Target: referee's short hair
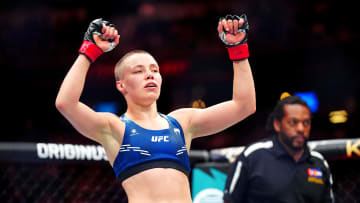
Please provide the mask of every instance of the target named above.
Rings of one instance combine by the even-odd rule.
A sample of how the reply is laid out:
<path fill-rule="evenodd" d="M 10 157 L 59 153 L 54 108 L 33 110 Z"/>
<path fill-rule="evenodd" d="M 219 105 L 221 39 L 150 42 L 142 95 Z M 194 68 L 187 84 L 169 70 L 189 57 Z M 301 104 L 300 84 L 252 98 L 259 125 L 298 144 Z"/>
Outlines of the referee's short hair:
<path fill-rule="evenodd" d="M 266 130 L 272 134 L 276 134 L 276 132 L 273 126 L 273 121 L 276 120 L 281 121 L 284 116 L 284 106 L 287 104 L 299 104 L 304 106 L 310 110 L 310 109 L 306 102 L 299 97 L 294 95 L 295 96 L 289 96 L 282 99 L 278 101 L 276 105 L 273 110 L 268 117 L 266 123 Z"/>

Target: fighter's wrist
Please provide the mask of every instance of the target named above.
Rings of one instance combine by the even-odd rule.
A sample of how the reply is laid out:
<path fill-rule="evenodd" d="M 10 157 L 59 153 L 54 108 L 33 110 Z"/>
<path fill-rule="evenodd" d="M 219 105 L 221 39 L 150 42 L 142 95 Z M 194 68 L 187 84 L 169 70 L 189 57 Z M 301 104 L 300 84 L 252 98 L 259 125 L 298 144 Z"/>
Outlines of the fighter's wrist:
<path fill-rule="evenodd" d="M 230 60 L 235 61 L 244 60 L 242 59 L 247 59 L 249 56 L 248 44 L 246 43 L 242 44 L 240 44 L 236 46 L 228 47 L 226 47 L 229 55 Z"/>
<path fill-rule="evenodd" d="M 84 40 L 81 46 L 78 51 L 79 54 L 81 54 L 85 55 L 90 62 L 91 63 L 95 62 L 95 61 L 103 52 L 97 45 L 92 42 L 85 40 Z"/>

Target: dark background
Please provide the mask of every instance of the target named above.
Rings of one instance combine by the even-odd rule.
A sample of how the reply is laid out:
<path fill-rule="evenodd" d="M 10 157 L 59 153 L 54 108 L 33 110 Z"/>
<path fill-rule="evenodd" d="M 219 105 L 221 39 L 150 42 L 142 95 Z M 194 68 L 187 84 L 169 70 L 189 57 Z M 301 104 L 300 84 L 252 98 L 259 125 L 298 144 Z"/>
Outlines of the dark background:
<path fill-rule="evenodd" d="M 2 47 L 0 54 L 0 64 L 2 68 L 3 133 L 0 141 L 92 143 L 77 132 L 55 109 L 55 99 L 62 81 L 77 56 L 77 51 L 82 42 L 83 35 L 92 20 L 100 17 L 115 24 L 121 36 L 120 43 L 116 49 L 100 57 L 89 71 L 81 101 L 94 108 L 99 102 L 119 101 L 120 112 L 124 110 L 120 93 L 116 90 L 113 69 L 116 62 L 125 53 L 134 49 L 143 49 L 149 51 L 157 60 L 160 66 L 163 78 L 162 94 L 158 102 L 159 111 L 166 114 L 180 107 L 189 107 L 194 100 L 201 99 L 209 106 L 230 99 L 232 95 L 232 64 L 222 43 L 218 38 L 216 29 L 219 17 L 229 14 L 247 13 L 250 26 L 249 40 L 250 60 L 254 76 L 257 100 L 257 112 L 240 123 L 216 135 L 193 140 L 192 149 L 208 149 L 244 145 L 269 135 L 264 130 L 266 119 L 282 92 L 315 91 L 319 99 L 319 110 L 313 116 L 311 140 L 359 137 L 359 44 L 359 31 L 358 8 L 353 1 L 287 1 L 283 0 L 221 1 L 208 0 L 192 1 L 151 0 L 113 1 L 44 1 L 25 1 L 3 2 L 0 11 L 0 39 Z M 348 114 L 348 122 L 341 124 L 330 124 L 329 113 L 334 110 L 346 110 Z"/>

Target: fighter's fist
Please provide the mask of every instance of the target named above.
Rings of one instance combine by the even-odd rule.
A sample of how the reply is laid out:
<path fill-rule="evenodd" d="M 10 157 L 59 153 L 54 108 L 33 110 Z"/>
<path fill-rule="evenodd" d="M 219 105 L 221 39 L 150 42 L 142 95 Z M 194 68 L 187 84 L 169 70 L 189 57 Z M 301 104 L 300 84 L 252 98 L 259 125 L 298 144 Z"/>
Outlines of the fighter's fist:
<path fill-rule="evenodd" d="M 82 45 L 79 50 L 79 53 L 84 54 L 89 60 L 92 63 L 104 52 L 110 51 L 118 45 L 120 36 L 119 37 L 118 32 L 115 28 L 113 24 L 111 24 L 107 21 L 103 20 L 100 18 L 91 22 L 84 36 L 84 40 Z"/>
<path fill-rule="evenodd" d="M 104 52 L 108 52 L 115 48 L 118 45 L 120 36 L 118 33 L 117 29 L 111 24 L 107 25 L 103 22 L 101 30 L 101 33 L 95 32 L 93 34 L 93 38 L 97 46 L 103 50 Z"/>
<path fill-rule="evenodd" d="M 221 17 L 218 24 L 218 28 L 217 28 L 220 39 L 228 46 L 234 46 L 248 42 L 247 41 L 247 36 L 249 28 L 247 18 L 245 14 L 242 14 L 240 17 L 236 15 L 226 15 L 226 17 Z"/>
<path fill-rule="evenodd" d="M 229 56 L 231 60 L 236 61 L 244 59 L 249 57 L 249 54 L 247 42 L 247 37 L 249 29 L 249 26 L 247 18 L 245 14 L 242 14 L 240 17 L 236 15 L 228 15 L 225 17 L 220 18 L 217 29 L 220 38 L 226 46 L 228 50 Z"/>

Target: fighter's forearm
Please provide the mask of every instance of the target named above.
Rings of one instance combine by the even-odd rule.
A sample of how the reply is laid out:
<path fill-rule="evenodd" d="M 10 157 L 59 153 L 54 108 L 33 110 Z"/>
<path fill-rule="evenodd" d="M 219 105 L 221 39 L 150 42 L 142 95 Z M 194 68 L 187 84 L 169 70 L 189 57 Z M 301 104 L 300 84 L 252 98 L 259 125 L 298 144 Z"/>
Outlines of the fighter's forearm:
<path fill-rule="evenodd" d="M 244 104 L 245 103 L 249 108 L 247 109 L 251 110 L 255 110 L 256 106 L 255 86 L 253 78 L 252 73 L 248 59 L 243 59 L 245 60 L 235 61 L 233 62 L 234 72 L 233 93 L 233 101 L 234 101 L 240 104 Z"/>

